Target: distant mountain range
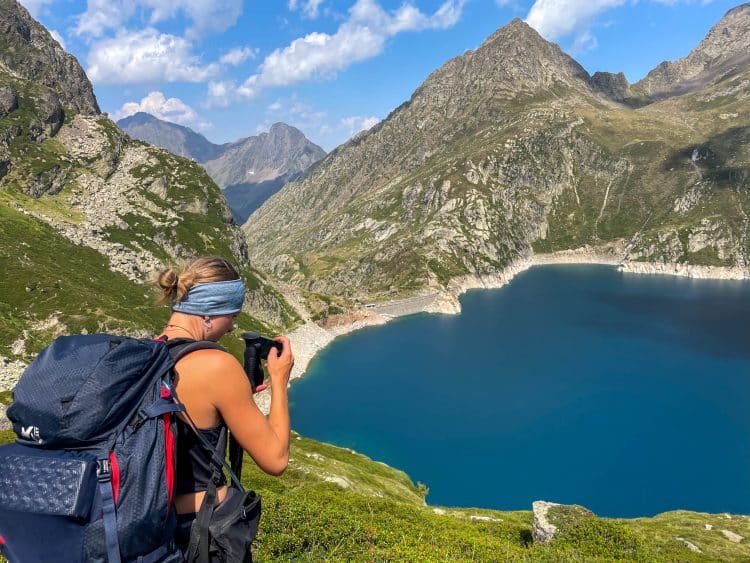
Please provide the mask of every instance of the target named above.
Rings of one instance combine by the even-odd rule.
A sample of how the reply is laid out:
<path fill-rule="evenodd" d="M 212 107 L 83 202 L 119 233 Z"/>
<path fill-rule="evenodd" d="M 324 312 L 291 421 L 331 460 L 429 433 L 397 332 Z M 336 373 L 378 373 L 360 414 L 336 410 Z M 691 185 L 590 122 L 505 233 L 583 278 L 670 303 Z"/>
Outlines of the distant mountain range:
<path fill-rule="evenodd" d="M 269 132 L 241 139 L 235 142 L 218 145 L 210 142 L 202 135 L 187 127 L 159 119 L 148 113 L 140 112 L 117 121 L 117 125 L 131 137 L 166 149 L 175 154 L 192 159 L 201 164 L 216 183 L 223 189 L 237 222 L 242 224 L 252 212 L 286 183 L 296 178 L 310 166 L 327 155 L 324 150 L 307 139 L 301 131 L 283 123 L 274 123 Z"/>
<path fill-rule="evenodd" d="M 723 266 L 734 276 L 750 277 L 750 3 L 729 11 L 685 59 L 661 64 L 633 86 L 621 74 L 601 72 L 591 76 L 582 66 L 519 19 L 494 32 L 479 48 L 454 58 L 432 73 L 410 98 L 376 126 L 335 149 L 313 169 L 275 194 L 244 224 L 253 263 L 303 290 L 368 302 L 430 291 L 453 292 L 491 280 L 534 254 L 576 249 L 609 249 L 627 268 L 649 271 L 666 267 Z"/>

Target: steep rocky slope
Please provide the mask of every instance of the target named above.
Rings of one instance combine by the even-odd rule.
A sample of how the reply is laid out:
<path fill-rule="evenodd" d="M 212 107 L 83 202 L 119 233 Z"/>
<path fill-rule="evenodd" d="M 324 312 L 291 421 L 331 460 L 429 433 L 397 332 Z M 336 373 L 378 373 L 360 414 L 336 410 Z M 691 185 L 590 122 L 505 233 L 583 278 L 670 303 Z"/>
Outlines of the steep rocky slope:
<path fill-rule="evenodd" d="M 62 106 L 81 114 L 94 115 L 99 113 L 99 108 L 89 80 L 75 58 L 64 51 L 47 30 L 32 18 L 26 9 L 14 0 L 0 0 L 0 67 L 6 73 L 16 78 L 32 81 L 36 84 L 50 88 L 54 91 Z"/>
<path fill-rule="evenodd" d="M 4 273 L 0 282 L 0 355 L 27 359 L 55 335 L 73 331 L 119 330 L 139 334 L 153 333 L 164 319 L 167 311 L 153 307 L 152 273 L 168 264 L 209 252 L 229 257 L 239 264 L 250 289 L 241 325 L 271 330 L 265 322 L 279 327 L 293 324 L 298 317 L 292 308 L 249 264 L 246 243 L 218 187 L 197 164 L 141 142 L 133 142 L 97 110 L 90 84 L 80 106 L 89 98 L 88 111 L 76 111 L 75 104 L 67 99 L 70 74 L 85 77 L 81 68 L 15 3 L 0 4 L 0 20 L 22 21 L 34 29 L 34 48 L 53 58 L 38 69 L 36 59 L 30 60 L 31 69 L 18 61 L 12 72 L 0 66 L 0 267 Z M 11 50 L 21 62 L 28 45 L 12 30 L 2 35 L 2 59 Z M 51 87 L 22 77 L 36 73 L 48 77 Z"/>
<path fill-rule="evenodd" d="M 725 79 L 746 68 L 750 62 L 750 2 L 731 9 L 709 32 L 696 48 L 686 57 L 674 62 L 663 62 L 650 72 L 644 79 L 633 85 L 633 90 L 655 99 L 660 99 L 702 89 Z"/>
<path fill-rule="evenodd" d="M 747 129 L 750 119 L 745 98 L 748 94 L 747 69 L 691 96 L 635 108 L 617 102 L 632 94 L 616 75 L 591 77 L 573 60 L 518 19 L 489 37 L 478 50 L 455 58 L 433 73 L 408 101 L 376 127 L 336 149 L 298 181 L 284 187 L 244 224 L 253 259 L 276 276 L 308 291 L 367 301 L 453 287 L 466 277 L 495 276 L 515 261 L 534 253 L 608 244 L 623 260 L 733 266 L 747 275 L 750 252 Z"/>

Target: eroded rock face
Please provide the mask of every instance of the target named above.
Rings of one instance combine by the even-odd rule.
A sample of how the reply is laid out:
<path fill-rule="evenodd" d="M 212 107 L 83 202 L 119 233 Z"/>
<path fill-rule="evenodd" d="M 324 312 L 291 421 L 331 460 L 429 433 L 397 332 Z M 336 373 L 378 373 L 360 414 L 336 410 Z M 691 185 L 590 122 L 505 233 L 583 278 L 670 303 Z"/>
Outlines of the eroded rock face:
<path fill-rule="evenodd" d="M 53 136 L 57 134 L 64 120 L 64 112 L 58 95 L 54 92 L 48 91 L 41 95 L 36 101 L 37 112 L 42 122 L 46 136 Z"/>
<path fill-rule="evenodd" d="M 594 88 L 615 100 L 622 102 L 633 95 L 630 89 L 630 85 L 625 76 L 622 72 L 616 74 L 607 72 L 595 72 L 591 79 L 591 82 Z"/>
<path fill-rule="evenodd" d="M 0 34 L 9 48 L 0 49 L 0 68 L 11 69 L 15 75 L 49 88 L 58 94 L 62 106 L 87 115 L 94 115 L 100 112 L 91 84 L 77 60 L 63 50 L 46 29 L 33 19 L 25 8 L 14 0 L 7 0 L 0 9 Z"/>
<path fill-rule="evenodd" d="M 672 62 L 662 62 L 644 78 L 633 86 L 633 90 L 644 93 L 649 96 L 658 99 L 698 90 L 710 84 L 725 73 L 747 65 L 750 60 L 750 4 L 746 3 L 731 10 L 714 26 L 696 48 L 685 58 Z"/>
<path fill-rule="evenodd" d="M 58 194 L 63 189 L 70 170 L 69 166 L 60 165 L 56 165 L 48 169 L 31 177 L 22 190 L 32 197 L 37 198 Z"/>
<path fill-rule="evenodd" d="M 560 504 L 543 501 L 535 501 L 533 504 L 533 512 L 532 535 L 534 541 L 543 545 L 547 545 L 554 538 L 558 527 L 551 523 L 548 517 L 549 508 L 560 506 Z"/>
<path fill-rule="evenodd" d="M 18 94 L 12 87 L 4 86 L 0 88 L 0 119 L 6 116 L 18 108 Z"/>

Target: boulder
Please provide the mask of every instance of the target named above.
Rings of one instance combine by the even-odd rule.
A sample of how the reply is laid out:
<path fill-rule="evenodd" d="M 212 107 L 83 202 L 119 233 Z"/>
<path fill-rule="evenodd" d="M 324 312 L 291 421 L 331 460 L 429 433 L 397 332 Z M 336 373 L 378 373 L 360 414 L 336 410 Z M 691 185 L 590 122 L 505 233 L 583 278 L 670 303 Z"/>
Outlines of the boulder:
<path fill-rule="evenodd" d="M 739 543 L 743 541 L 744 537 L 734 532 L 727 530 L 724 529 L 720 531 L 724 536 L 725 538 L 734 543 Z"/>
<path fill-rule="evenodd" d="M 580 522 L 595 517 L 594 513 L 587 509 L 577 505 L 564 505 L 556 503 L 544 501 L 535 501 L 533 504 L 533 513 L 532 536 L 535 542 L 544 545 L 548 545 L 558 534 L 561 529 L 571 529 L 577 526 Z"/>
<path fill-rule="evenodd" d="M 0 88 L 0 118 L 4 117 L 16 110 L 18 107 L 18 97 L 16 92 L 10 87 L 4 86 Z"/>
<path fill-rule="evenodd" d="M 55 165 L 50 168 L 34 175 L 23 189 L 23 191 L 32 197 L 38 198 L 59 193 L 64 187 L 67 180 L 70 169 L 71 168 L 59 165 Z"/>
<path fill-rule="evenodd" d="M 41 119 L 44 132 L 47 136 L 52 136 L 56 135 L 63 123 L 64 119 L 64 112 L 58 95 L 51 91 L 47 91 L 38 98 L 35 103 L 39 118 Z"/>
<path fill-rule="evenodd" d="M 3 431 L 12 429 L 12 425 L 7 417 L 6 412 L 7 408 L 4 404 L 0 403 L 0 431 Z"/>
<path fill-rule="evenodd" d="M 548 516 L 549 509 L 553 507 L 560 506 L 560 504 L 543 501 L 535 501 L 533 504 L 533 513 L 532 536 L 535 542 L 546 545 L 552 540 L 557 532 L 557 527 L 549 521 Z"/>

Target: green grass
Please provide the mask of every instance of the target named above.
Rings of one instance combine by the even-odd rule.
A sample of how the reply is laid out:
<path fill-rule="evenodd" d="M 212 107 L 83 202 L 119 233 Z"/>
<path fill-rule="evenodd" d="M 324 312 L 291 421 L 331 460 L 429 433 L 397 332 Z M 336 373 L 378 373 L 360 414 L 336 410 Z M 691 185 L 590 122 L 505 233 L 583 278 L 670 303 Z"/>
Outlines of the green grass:
<path fill-rule="evenodd" d="M 154 304 L 158 295 L 154 287 L 135 284 L 122 275 L 109 270 L 106 258 L 94 250 L 73 244 L 44 223 L 0 204 L 0 268 L 4 273 L 0 280 L 0 355 L 10 356 L 10 346 L 17 338 L 24 338 L 27 360 L 59 334 L 114 332 L 129 334 L 158 334 L 169 316 L 169 309 Z M 268 334 L 279 330 L 243 312 L 237 319 L 240 331 L 253 330 Z M 239 358 L 243 349 L 239 339 L 228 336 L 224 343 Z M 43 322 L 51 319 L 58 319 L 53 326 Z"/>
<path fill-rule="evenodd" d="M 603 519 L 576 507 L 564 507 L 549 516 L 559 527 L 559 536 L 548 548 L 533 544 L 531 533 L 532 515 L 530 511 L 499 511 L 465 508 L 436 508 L 423 505 L 421 489 L 412 484 L 404 474 L 353 452 L 295 436 L 293 440 L 290 467 L 282 477 L 276 478 L 263 474 L 246 458 L 243 482 L 263 495 L 264 509 L 255 554 L 258 561 L 389 561 L 615 561 L 692 561 L 741 560 L 750 556 L 748 543 L 733 544 L 721 536 L 720 529 L 730 529 L 746 537 L 750 534 L 750 521 L 741 516 L 727 521 L 724 516 L 685 512 L 666 513 L 653 518 L 631 519 Z M 685 537 L 703 549 L 704 555 L 693 554 L 677 537 Z M 348 487 L 344 488 L 324 480 L 333 477 L 345 478 Z M 714 526 L 712 533 L 704 529 L 707 522 Z"/>
<path fill-rule="evenodd" d="M 547 548 L 532 542 L 532 513 L 528 511 L 499 511 L 483 509 L 427 506 L 423 501 L 424 487 L 412 483 L 404 473 L 349 450 L 313 441 L 293 434 L 289 469 L 280 477 L 272 477 L 260 471 L 246 455 L 242 479 L 246 487 L 256 490 L 263 498 L 263 511 L 259 533 L 254 546 L 255 560 L 262 561 L 526 561 L 532 562 L 591 561 L 681 562 L 686 561 L 745 561 L 750 559 L 750 544 L 746 539 L 737 545 L 726 539 L 720 530 L 728 530 L 750 538 L 750 518 L 679 511 L 661 514 L 651 518 L 623 519 L 598 518 L 582 507 L 566 506 L 551 509 L 547 517 L 558 527 L 558 535 Z M 13 432 L 0 432 L 0 443 L 13 441 Z M 702 553 L 694 553 L 679 538 L 684 538 L 700 548 Z"/>

